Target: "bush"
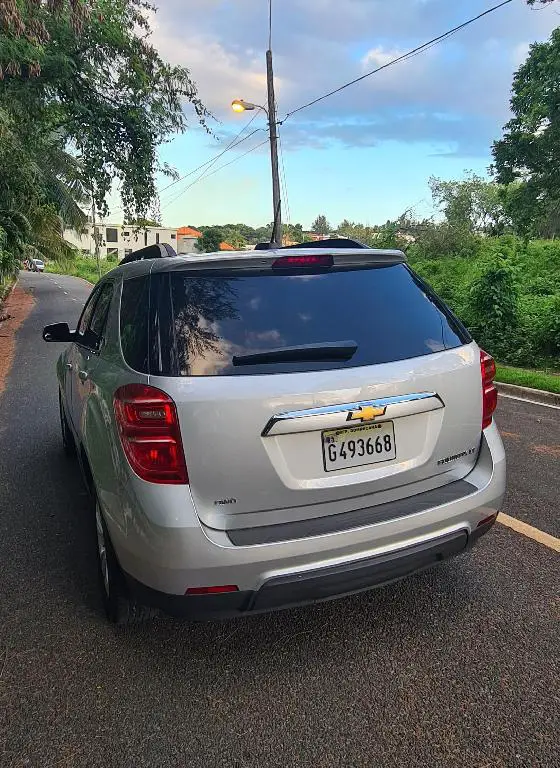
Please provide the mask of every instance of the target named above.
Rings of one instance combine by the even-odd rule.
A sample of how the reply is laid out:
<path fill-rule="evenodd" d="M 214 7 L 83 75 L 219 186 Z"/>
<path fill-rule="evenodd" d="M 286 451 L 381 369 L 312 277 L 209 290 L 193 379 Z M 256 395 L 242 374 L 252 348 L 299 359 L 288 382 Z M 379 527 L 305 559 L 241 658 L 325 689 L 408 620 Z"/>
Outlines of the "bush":
<path fill-rule="evenodd" d="M 500 253 L 485 258 L 480 265 L 479 272 L 469 291 L 465 307 L 465 316 L 467 323 L 480 343 L 492 354 L 502 357 L 515 346 L 518 335 L 519 318 L 518 313 L 518 291 L 515 279 L 515 272 L 504 253 Z"/>
<path fill-rule="evenodd" d="M 560 360 L 560 294 L 546 300 L 546 302 L 535 318 L 534 329 L 534 338 L 535 346 L 539 353 Z"/>
<path fill-rule="evenodd" d="M 416 241 L 410 250 L 411 258 L 424 259 L 463 258 L 476 259 L 484 239 L 462 228 L 452 226 L 447 223 L 427 224 L 418 235 Z"/>

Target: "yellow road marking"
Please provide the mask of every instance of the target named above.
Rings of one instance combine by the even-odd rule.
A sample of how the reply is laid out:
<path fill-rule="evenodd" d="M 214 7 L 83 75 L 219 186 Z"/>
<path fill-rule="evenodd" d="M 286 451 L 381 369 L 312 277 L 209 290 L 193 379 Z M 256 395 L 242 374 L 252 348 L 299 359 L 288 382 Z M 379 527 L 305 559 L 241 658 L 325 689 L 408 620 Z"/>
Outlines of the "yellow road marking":
<path fill-rule="evenodd" d="M 560 539 L 555 537 L 504 513 L 499 513 L 497 520 L 505 526 L 540 543 L 557 552 L 560 552 Z"/>

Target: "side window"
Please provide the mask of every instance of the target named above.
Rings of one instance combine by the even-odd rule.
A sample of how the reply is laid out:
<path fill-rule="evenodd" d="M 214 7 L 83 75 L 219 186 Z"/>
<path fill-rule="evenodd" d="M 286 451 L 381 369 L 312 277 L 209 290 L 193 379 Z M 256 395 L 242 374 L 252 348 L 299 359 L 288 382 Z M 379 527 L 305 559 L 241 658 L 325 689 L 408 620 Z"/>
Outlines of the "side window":
<path fill-rule="evenodd" d="M 113 294 L 113 284 L 106 284 L 102 289 L 89 324 L 88 330 L 92 335 L 92 340 L 94 344 L 98 343 L 103 335 Z"/>
<path fill-rule="evenodd" d="M 149 330 L 149 276 L 128 279 L 123 282 L 120 315 L 120 328 L 121 346 L 124 359 L 131 368 L 137 371 L 147 373 L 149 372 L 148 364 L 149 350 L 148 338 Z"/>
<path fill-rule="evenodd" d="M 99 288 L 96 288 L 91 294 L 82 312 L 77 329 L 79 337 L 83 337 L 85 334 L 99 294 Z"/>

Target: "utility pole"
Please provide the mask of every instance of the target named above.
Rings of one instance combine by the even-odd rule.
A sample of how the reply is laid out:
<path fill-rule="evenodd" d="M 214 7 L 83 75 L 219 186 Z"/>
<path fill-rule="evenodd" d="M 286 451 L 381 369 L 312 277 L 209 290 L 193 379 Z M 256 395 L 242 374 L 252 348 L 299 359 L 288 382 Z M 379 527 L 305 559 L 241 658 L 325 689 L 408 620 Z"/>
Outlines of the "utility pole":
<path fill-rule="evenodd" d="M 277 140 L 276 109 L 274 87 L 272 56 L 272 52 L 269 47 L 266 53 L 267 77 L 268 107 L 268 116 L 271 162 L 273 201 L 273 229 L 271 241 L 274 245 L 282 246 L 282 218 L 278 161 Z"/>
<path fill-rule="evenodd" d="M 100 234 L 96 225 L 96 207 L 94 193 L 92 188 L 92 222 L 94 237 L 94 252 L 98 270 L 99 279 L 101 279 L 100 253 L 99 252 L 99 242 Z"/>

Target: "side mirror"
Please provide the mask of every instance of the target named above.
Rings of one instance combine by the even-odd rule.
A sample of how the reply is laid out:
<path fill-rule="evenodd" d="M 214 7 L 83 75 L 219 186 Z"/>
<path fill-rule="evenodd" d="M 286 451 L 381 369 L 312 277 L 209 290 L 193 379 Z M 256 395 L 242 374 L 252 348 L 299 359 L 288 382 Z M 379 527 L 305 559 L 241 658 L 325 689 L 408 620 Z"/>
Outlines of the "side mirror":
<path fill-rule="evenodd" d="M 74 340 L 75 336 L 75 331 L 70 331 L 69 327 L 67 323 L 55 323 L 44 327 L 42 336 L 44 341 L 49 342 L 70 342 Z"/>

